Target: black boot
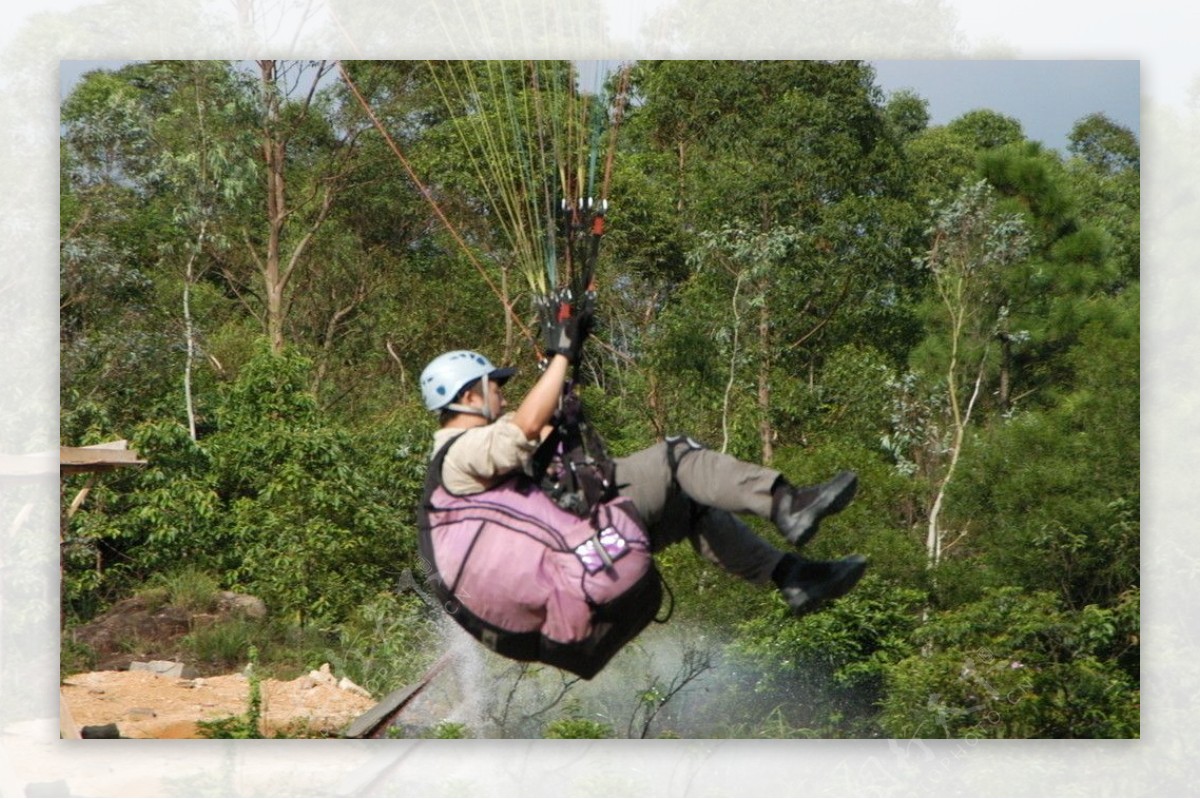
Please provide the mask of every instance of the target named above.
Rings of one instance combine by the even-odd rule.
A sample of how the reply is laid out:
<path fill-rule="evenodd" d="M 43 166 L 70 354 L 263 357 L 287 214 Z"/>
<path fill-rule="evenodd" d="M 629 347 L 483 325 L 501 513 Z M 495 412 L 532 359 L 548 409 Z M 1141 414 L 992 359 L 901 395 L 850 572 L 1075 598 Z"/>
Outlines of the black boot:
<path fill-rule="evenodd" d="M 842 596 L 852 589 L 864 575 L 868 562 L 864 556 L 855 554 L 835 561 L 811 561 L 790 553 L 785 555 L 772 574 L 772 578 L 785 598 L 794 615 L 801 616 L 821 609 L 827 602 Z"/>
<path fill-rule="evenodd" d="M 796 547 L 801 547 L 815 535 L 822 519 L 844 509 L 854 497 L 857 486 L 857 474 L 848 471 L 840 473 L 828 482 L 813 487 L 799 488 L 784 484 L 775 491 L 771 518 L 785 538 Z"/>

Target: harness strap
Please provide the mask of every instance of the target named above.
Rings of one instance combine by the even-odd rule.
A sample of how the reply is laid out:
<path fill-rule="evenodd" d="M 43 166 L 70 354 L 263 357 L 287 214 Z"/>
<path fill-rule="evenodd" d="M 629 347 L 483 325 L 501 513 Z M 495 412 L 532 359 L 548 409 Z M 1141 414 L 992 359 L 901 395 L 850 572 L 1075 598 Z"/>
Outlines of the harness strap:
<path fill-rule="evenodd" d="M 679 465 L 683 458 L 697 451 L 705 449 L 704 445 L 687 436 L 669 436 L 664 439 L 667 446 L 667 459 L 672 479 L 676 480 Z M 677 454 L 677 447 L 680 443 L 684 444 L 685 448 L 682 454 Z"/>

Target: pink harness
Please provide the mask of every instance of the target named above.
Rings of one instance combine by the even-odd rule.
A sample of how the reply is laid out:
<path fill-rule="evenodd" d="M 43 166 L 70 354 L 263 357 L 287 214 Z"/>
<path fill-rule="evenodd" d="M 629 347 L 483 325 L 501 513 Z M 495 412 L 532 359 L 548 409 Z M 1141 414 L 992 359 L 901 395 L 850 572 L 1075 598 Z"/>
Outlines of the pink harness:
<path fill-rule="evenodd" d="M 657 612 L 662 592 L 646 532 L 632 501 L 621 497 L 599 504 L 586 519 L 562 509 L 528 478 L 519 473 L 488 491 L 463 497 L 449 493 L 440 482 L 441 465 L 450 442 L 433 460 L 422 506 L 421 543 L 432 583 L 451 615 L 488 647 L 516 659 L 545 661 L 590 678 L 619 648 L 641 630 Z"/>

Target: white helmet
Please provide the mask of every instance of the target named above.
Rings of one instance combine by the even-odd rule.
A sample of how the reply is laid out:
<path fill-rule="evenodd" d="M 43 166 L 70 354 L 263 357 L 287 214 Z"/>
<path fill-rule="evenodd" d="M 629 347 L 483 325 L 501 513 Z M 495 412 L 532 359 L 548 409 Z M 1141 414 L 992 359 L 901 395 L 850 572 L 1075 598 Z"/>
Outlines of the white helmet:
<path fill-rule="evenodd" d="M 458 350 L 441 354 L 426 366 L 420 377 L 420 386 L 425 406 L 432 411 L 447 409 L 456 410 L 456 406 L 451 406 L 462 390 L 474 382 L 485 377 L 503 384 L 516 372 L 513 368 L 497 368 L 484 356 L 474 351 Z"/>

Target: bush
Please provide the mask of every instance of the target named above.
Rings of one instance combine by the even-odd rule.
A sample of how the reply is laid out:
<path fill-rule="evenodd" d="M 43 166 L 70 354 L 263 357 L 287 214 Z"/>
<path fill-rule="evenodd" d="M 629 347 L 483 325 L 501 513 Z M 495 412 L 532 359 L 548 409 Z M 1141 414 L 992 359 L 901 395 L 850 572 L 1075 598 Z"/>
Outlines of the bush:
<path fill-rule="evenodd" d="M 195 613 L 207 613 L 216 609 L 221 590 L 217 580 L 212 575 L 194 568 L 186 567 L 180 570 L 154 576 L 150 582 L 151 587 L 161 588 L 165 593 L 165 602 L 175 607 Z"/>
<path fill-rule="evenodd" d="M 886 668 L 887 693 L 882 702 L 881 722 L 887 734 L 896 737 L 1087 738 L 1128 738 L 1138 736 L 1140 694 L 1134 679 L 1119 666 L 1119 653 L 1136 653 L 1136 597 L 1128 596 L 1126 606 L 1112 611 L 1092 606 L 1078 612 L 1063 610 L 1055 594 L 1008 587 L 988 590 L 980 601 L 935 616 L 915 634 L 922 650 Z"/>
<path fill-rule="evenodd" d="M 753 695 L 745 701 L 751 715 L 775 716 L 774 725 L 782 729 L 818 731 L 821 736 L 866 735 L 877 733 L 875 704 L 883 697 L 885 676 L 890 665 L 915 653 L 912 635 L 919 623 L 924 593 L 912 588 L 897 586 L 869 573 L 854 590 L 819 612 L 795 619 L 779 600 L 774 612 L 749 619 L 739 627 L 739 635 L 730 652 L 757 675 Z M 759 697 L 772 705 L 764 708 Z"/>
<path fill-rule="evenodd" d="M 548 739 L 605 739 L 614 737 L 614 732 L 611 725 L 597 721 L 575 717 L 554 720 L 547 725 L 544 736 Z"/>
<path fill-rule="evenodd" d="M 307 388 L 308 361 L 296 356 L 262 352 L 246 365 L 220 405 L 220 432 L 210 438 L 219 489 L 226 506 L 224 522 L 240 559 L 233 570 L 233 579 L 264 599 L 277 613 L 289 614 L 302 625 L 330 626 L 398 573 L 412 549 L 411 506 L 395 504 L 386 478 L 377 478 L 373 444 L 320 419 Z"/>
<path fill-rule="evenodd" d="M 438 639 L 434 611 L 418 595 L 409 593 L 380 592 L 356 610 L 335 629 L 336 647 L 329 660 L 339 672 L 344 673 L 354 682 L 377 696 L 384 695 L 402 685 L 415 682 L 428 667 Z"/>

